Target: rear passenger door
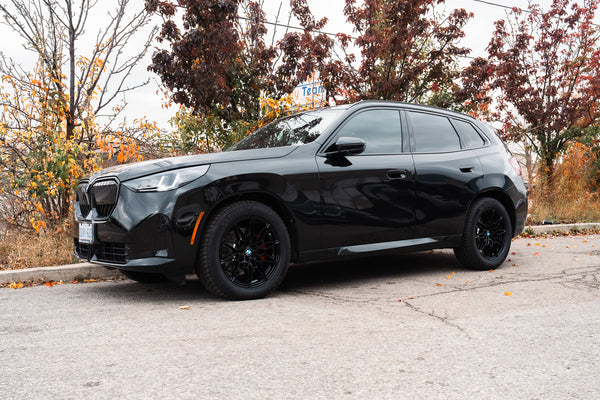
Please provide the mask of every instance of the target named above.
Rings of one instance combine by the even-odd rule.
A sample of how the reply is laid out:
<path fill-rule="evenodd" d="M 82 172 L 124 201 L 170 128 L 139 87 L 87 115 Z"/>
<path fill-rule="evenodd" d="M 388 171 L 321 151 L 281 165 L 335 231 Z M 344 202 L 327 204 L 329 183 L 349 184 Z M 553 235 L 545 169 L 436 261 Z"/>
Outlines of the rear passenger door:
<path fill-rule="evenodd" d="M 483 170 L 475 149 L 486 145 L 485 139 L 477 131 L 475 127 L 466 120 L 432 112 L 407 110 L 406 114 L 411 136 L 411 145 L 415 166 L 416 198 L 416 237 L 422 238 L 451 236 L 462 234 L 465 213 L 470 202 L 483 186 Z"/>

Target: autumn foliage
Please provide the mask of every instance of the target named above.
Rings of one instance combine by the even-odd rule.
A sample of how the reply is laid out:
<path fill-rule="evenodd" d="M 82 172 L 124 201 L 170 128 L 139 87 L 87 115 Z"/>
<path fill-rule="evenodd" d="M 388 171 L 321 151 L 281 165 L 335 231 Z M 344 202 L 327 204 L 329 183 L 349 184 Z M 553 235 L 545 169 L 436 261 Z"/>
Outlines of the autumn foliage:
<path fill-rule="evenodd" d="M 402 1 L 368 0 L 361 2 L 346 0 L 344 15 L 353 26 L 356 37 L 341 32 L 337 36 L 344 55 L 343 59 L 329 61 L 321 73 L 326 82 L 325 86 L 333 96 L 341 94 L 349 100 L 378 99 L 417 102 L 447 106 L 453 102 L 442 102 L 438 92 L 451 89 L 458 74 L 457 58 L 466 55 L 471 51 L 458 45 L 459 40 L 464 37 L 463 27 L 473 15 L 462 9 L 455 9 L 447 15 L 436 14 L 435 6 L 442 4 L 443 0 L 412 0 Z M 359 55 L 352 53 L 352 48 L 359 48 Z"/>
<path fill-rule="evenodd" d="M 570 145 L 585 135 L 586 128 L 600 123 L 600 54 L 598 29 L 594 22 L 599 0 L 586 0 L 579 5 L 568 0 L 553 0 L 550 8 L 544 11 L 539 5 L 531 3 L 526 11 L 516 8 L 509 13 L 508 18 L 496 21 L 495 30 L 487 48 L 489 54 L 487 59 L 477 58 L 462 72 L 464 88 L 459 95 L 475 103 L 493 103 L 495 111 L 493 118 L 502 122 L 504 138 L 515 141 L 524 140 L 539 157 L 541 166 L 539 172 L 551 178 L 558 158 Z"/>

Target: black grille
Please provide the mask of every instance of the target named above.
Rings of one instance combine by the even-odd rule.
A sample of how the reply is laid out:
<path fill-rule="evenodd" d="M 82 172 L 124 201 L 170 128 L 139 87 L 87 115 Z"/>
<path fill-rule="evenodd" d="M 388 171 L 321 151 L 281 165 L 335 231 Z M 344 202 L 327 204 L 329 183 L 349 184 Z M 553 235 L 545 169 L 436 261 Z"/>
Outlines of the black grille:
<path fill-rule="evenodd" d="M 91 253 L 91 245 L 86 243 L 80 243 L 78 239 L 76 237 L 75 240 L 75 251 L 78 257 L 82 259 L 90 259 L 92 254 Z"/>
<path fill-rule="evenodd" d="M 78 186 L 76 193 L 76 200 L 79 204 L 80 209 L 81 213 L 84 217 L 88 215 L 91 210 L 91 205 L 88 196 L 88 189 L 89 185 L 87 181 L 82 181 Z"/>
<path fill-rule="evenodd" d="M 114 209 L 117 200 L 118 192 L 118 183 L 113 180 L 102 180 L 94 183 L 91 188 L 92 205 L 96 210 L 97 217 L 101 219 L 108 218 Z"/>
<path fill-rule="evenodd" d="M 103 261 L 117 263 L 125 263 L 127 260 L 128 252 L 128 248 L 126 244 L 120 243 L 102 242 L 97 245 L 96 254 L 98 260 Z"/>
<path fill-rule="evenodd" d="M 123 243 L 102 242 L 94 244 L 80 243 L 76 237 L 75 240 L 75 251 L 77 256 L 82 259 L 90 260 L 94 254 L 99 262 L 100 261 L 121 264 L 127 262 L 129 250 L 127 244 Z"/>

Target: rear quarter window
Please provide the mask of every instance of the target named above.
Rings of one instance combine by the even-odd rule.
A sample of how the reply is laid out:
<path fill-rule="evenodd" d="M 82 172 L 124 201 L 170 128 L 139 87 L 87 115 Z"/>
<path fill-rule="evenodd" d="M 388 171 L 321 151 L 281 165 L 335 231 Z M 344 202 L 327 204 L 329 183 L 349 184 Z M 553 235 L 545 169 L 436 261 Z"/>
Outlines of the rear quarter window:
<path fill-rule="evenodd" d="M 456 119 L 452 119 L 452 122 L 458 132 L 462 142 L 464 148 L 468 149 L 481 147 L 485 145 L 485 141 L 478 132 L 473 125 L 465 121 L 460 120 Z"/>
<path fill-rule="evenodd" d="M 411 127 L 415 140 L 415 152 L 445 152 L 456 151 L 461 149 L 459 138 L 448 117 L 433 114 L 410 111 L 408 113 Z"/>

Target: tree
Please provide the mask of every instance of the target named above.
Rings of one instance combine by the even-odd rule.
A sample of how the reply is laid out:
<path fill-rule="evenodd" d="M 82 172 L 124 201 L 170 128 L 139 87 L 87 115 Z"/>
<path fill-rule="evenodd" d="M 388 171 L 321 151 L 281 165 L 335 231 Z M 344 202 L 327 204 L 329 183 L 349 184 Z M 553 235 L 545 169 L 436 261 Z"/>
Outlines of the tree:
<path fill-rule="evenodd" d="M 0 6 L 5 22 L 23 38 L 25 47 L 37 56 L 41 68 L 49 71 L 55 90 L 68 101 L 63 108 L 66 120 L 66 130 L 67 138 L 74 137 L 76 127 L 99 114 L 108 107 L 121 95 L 145 84 L 144 82 L 127 87 L 127 81 L 135 65 L 142 59 L 151 43 L 152 32 L 138 51 L 133 53 L 124 51 L 128 43 L 134 42 L 135 36 L 150 20 L 149 14 L 142 8 L 128 18 L 129 0 L 117 0 L 117 4 L 113 11 L 107 15 L 108 24 L 98 31 L 95 42 L 88 55 L 78 54 L 78 50 L 85 46 L 81 45 L 93 8 L 97 3 L 90 0 L 66 0 L 62 2 L 55 0 L 44 0 L 29 2 L 22 0 L 11 0 L 9 4 Z M 29 74 L 2 54 L 0 66 L 0 73 L 17 79 L 26 80 Z M 94 138 L 84 138 L 91 142 Z M 128 53 L 133 55 L 123 56 Z"/>
<path fill-rule="evenodd" d="M 149 69 L 159 75 L 162 82 L 172 93 L 172 100 L 190 110 L 193 115 L 213 120 L 218 119 L 226 125 L 242 120 L 249 122 L 259 120 L 261 111 L 260 98 L 266 97 L 278 99 L 291 92 L 298 82 L 313 72 L 315 65 L 329 56 L 328 50 L 333 42 L 324 34 L 314 34 L 314 30 L 320 29 L 327 20 L 315 21 L 304 0 L 292 0 L 292 13 L 298 17 L 306 31 L 287 33 L 278 45 L 266 43 L 266 17 L 258 2 L 245 0 L 181 0 L 176 3 L 169 1 L 147 0 L 146 9 L 163 17 L 162 29 L 157 37 L 159 43 L 167 43 L 170 47 L 155 51 Z M 175 20 L 180 15 L 183 22 L 178 25 Z"/>
<path fill-rule="evenodd" d="M 526 12 L 515 7 L 509 14 L 508 20 L 500 20 L 495 23 L 495 31 L 488 47 L 489 59 L 475 59 L 463 73 L 463 98 L 470 98 L 476 102 L 496 102 L 496 117 L 504 123 L 503 133 L 506 138 L 514 140 L 526 140 L 540 158 L 541 170 L 548 178 L 552 177 L 556 159 L 572 142 L 589 132 L 588 127 L 598 124 L 600 113 L 598 102 L 600 98 L 600 51 L 598 47 L 598 28 L 593 23 L 599 0 L 585 0 L 582 7 L 567 0 L 554 0 L 550 8 L 544 12 L 539 5 L 531 4 Z"/>
<path fill-rule="evenodd" d="M 455 10 L 445 17 L 435 14 L 434 6 L 443 0 L 410 0 L 404 1 L 382 0 L 366 0 L 358 6 L 355 0 L 346 0 L 344 13 L 358 35 L 356 39 L 346 34 L 337 34 L 344 54 L 341 59 L 330 62 L 320 74 L 326 83 L 325 88 L 334 96 L 341 91 L 348 100 L 373 99 L 425 102 L 447 107 L 451 105 L 451 96 L 440 95 L 453 87 L 453 81 L 458 76 L 457 57 L 466 55 L 471 51 L 456 44 L 464 35 L 462 28 L 472 15 L 461 9 Z M 360 49 L 360 58 L 348 51 L 352 44 Z"/>
<path fill-rule="evenodd" d="M 2 207 L 11 207 L 11 213 L 1 213 L 12 224 L 22 226 L 29 222 L 38 230 L 48 223 L 62 222 L 68 219 L 74 186 L 82 174 L 99 167 L 102 161 L 96 150 L 105 150 L 116 155 L 119 162 L 131 157 L 136 158 L 137 145 L 124 126 L 110 127 L 124 104 L 115 104 L 119 96 L 140 86 L 143 82 L 128 86 L 128 80 L 134 67 L 144 55 L 150 43 L 153 32 L 137 52 L 125 58 L 127 42 L 131 43 L 140 30 L 149 22 L 150 16 L 142 9 L 128 17 L 129 0 L 119 0 L 106 25 L 98 31 L 95 44 L 85 47 L 84 31 L 88 29 L 93 6 L 98 3 L 87 0 L 73 1 L 42 0 L 29 2 L 19 0 L 0 4 L 0 10 L 6 23 L 23 38 L 25 47 L 35 55 L 37 63 L 34 69 L 29 71 L 3 54 L 0 55 L 0 75 L 2 79 L 0 90 L 0 168 Z M 107 124 L 102 128 L 95 119 L 101 114 L 108 117 Z M 77 52 L 83 48 L 90 48 L 86 55 Z"/>

